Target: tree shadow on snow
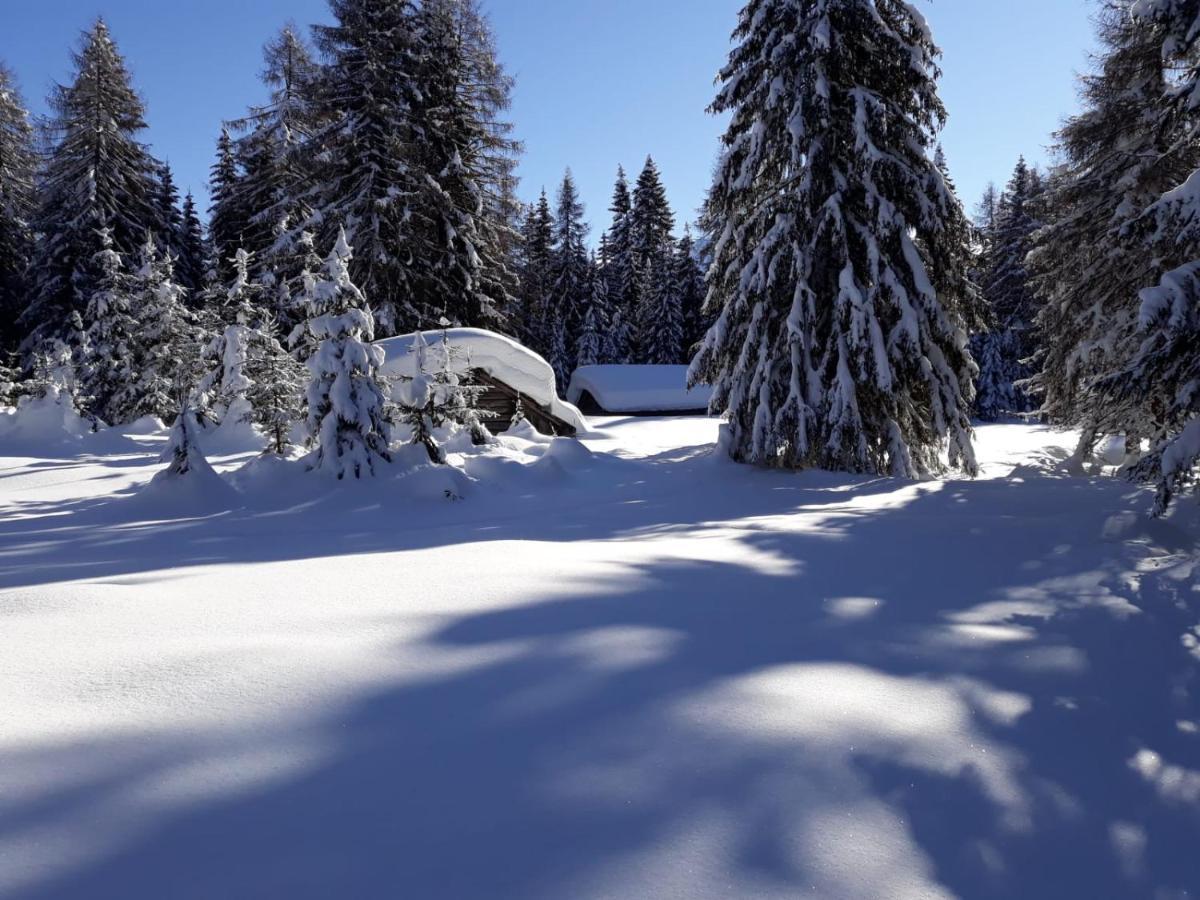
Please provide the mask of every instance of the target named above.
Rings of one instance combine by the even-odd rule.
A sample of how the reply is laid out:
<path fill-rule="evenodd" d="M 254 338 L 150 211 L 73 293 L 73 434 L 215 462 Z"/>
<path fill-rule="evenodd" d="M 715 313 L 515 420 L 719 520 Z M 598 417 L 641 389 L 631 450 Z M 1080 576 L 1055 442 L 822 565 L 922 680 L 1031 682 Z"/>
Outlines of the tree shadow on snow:
<path fill-rule="evenodd" d="M 1185 771 L 1200 771 L 1200 742 L 1174 725 L 1197 717 L 1195 660 L 1161 636 L 1194 621 L 1194 596 L 1120 578 L 1122 543 L 1063 533 L 1063 517 L 1087 483 L 1049 479 L 1036 499 L 1009 510 L 1012 486 L 1002 481 L 916 489 L 895 504 L 854 506 L 854 501 L 897 491 L 897 484 L 759 481 L 757 497 L 736 504 L 742 518 L 828 506 L 831 518 L 810 533 L 756 526 L 740 534 L 749 560 L 767 554 L 789 566 L 661 559 L 599 584 L 568 584 L 541 602 L 459 617 L 425 639 L 431 652 L 487 651 L 471 665 L 367 694 L 301 724 L 264 722 L 214 739 L 184 733 L 0 755 L 0 766 L 82 771 L 68 790 L 0 808 L 0 841 L 33 836 L 64 822 L 92 823 L 93 854 L 56 878 L 32 879 L 22 898 L 566 897 L 611 891 L 622 896 L 906 896 L 938 884 L 959 897 L 1180 896 L 1200 882 L 1200 808 L 1129 763 L 1146 746 Z M 702 534 L 705 518 L 665 497 L 624 507 L 619 489 L 603 521 L 564 508 L 564 522 L 516 525 L 503 536 L 595 540 L 659 528 Z M 271 748 L 313 748 L 305 764 L 272 770 L 232 790 L 200 789 L 175 805 L 145 799 L 202 761 L 234 775 Z M 437 530 L 366 542 L 369 551 L 436 545 L 447 538 Z M 300 546 L 245 549 L 253 558 L 289 558 Z M 84 568 L 122 570 L 95 547 Z M 711 497 L 705 509 L 714 522 L 735 508 Z M 974 528 L 981 507 L 995 510 L 996 528 Z M 152 557 L 157 537 L 138 537 Z"/>

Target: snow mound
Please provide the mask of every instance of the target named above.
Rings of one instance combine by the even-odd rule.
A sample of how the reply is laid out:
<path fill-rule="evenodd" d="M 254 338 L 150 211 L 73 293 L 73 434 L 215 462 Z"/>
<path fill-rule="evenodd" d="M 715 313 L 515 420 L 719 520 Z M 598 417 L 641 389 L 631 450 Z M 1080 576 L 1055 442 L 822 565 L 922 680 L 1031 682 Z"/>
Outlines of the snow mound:
<path fill-rule="evenodd" d="M 64 449 L 82 449 L 82 440 L 92 434 L 93 423 L 80 416 L 70 396 L 57 387 L 50 387 L 42 397 L 25 397 L 16 408 L 0 414 L 0 453 L 16 455 L 22 452 L 45 451 L 56 451 Z"/>
<path fill-rule="evenodd" d="M 1114 435 L 1106 438 L 1099 446 L 1096 451 L 1097 458 L 1107 465 L 1118 466 L 1124 462 L 1126 455 L 1126 446 L 1125 437 L 1121 435 Z"/>
<path fill-rule="evenodd" d="M 587 421 L 577 407 L 558 399 L 553 369 L 542 357 L 508 337 L 487 330 L 471 328 L 451 328 L 446 333 L 449 344 L 457 352 L 451 360 L 451 369 L 462 375 L 469 369 L 481 369 L 532 400 L 582 433 L 588 430 Z M 416 333 L 380 340 L 374 344 L 386 352 L 386 360 L 380 371 L 384 376 L 414 378 L 420 374 L 417 370 Z M 422 332 L 426 345 L 427 366 L 439 368 L 442 364 L 440 347 L 442 331 Z"/>
<path fill-rule="evenodd" d="M 713 391 L 710 386 L 697 386 L 689 390 L 687 386 L 688 367 L 683 365 L 595 365 L 578 368 L 572 376 L 567 395 L 571 404 L 579 404 L 586 393 L 603 411 L 614 413 L 686 412 L 707 412 Z"/>
<path fill-rule="evenodd" d="M 427 464 L 399 475 L 397 480 L 405 496 L 411 499 L 429 501 L 458 501 L 467 498 L 472 486 L 471 480 L 460 470 L 452 466 Z M 423 448 L 416 448 L 424 454 Z"/>
<path fill-rule="evenodd" d="M 552 439 L 541 458 L 541 461 L 550 460 L 556 461 L 568 470 L 581 470 L 591 468 L 595 462 L 595 456 L 592 451 L 577 441 L 566 438 L 557 437 Z"/>
<path fill-rule="evenodd" d="M 123 435 L 140 436 L 159 434 L 167 430 L 166 424 L 156 416 L 148 415 L 139 418 L 132 422 L 122 426 L 118 429 Z"/>
<path fill-rule="evenodd" d="M 230 482 L 239 492 L 272 495 L 276 495 L 282 498 L 294 497 L 297 479 L 304 476 L 308 470 L 302 461 L 278 456 L 274 454 L 263 454 L 253 458 L 229 475 Z"/>
<path fill-rule="evenodd" d="M 200 515 L 227 510 L 237 505 L 238 492 L 214 471 L 197 444 L 193 432 L 195 425 L 190 410 L 185 409 L 172 427 L 170 440 L 160 459 L 167 465 L 131 499 L 144 514 L 166 517 L 176 517 L 180 515 Z"/>
<path fill-rule="evenodd" d="M 212 455 L 230 455 L 247 452 L 255 452 L 263 450 L 266 444 L 266 440 L 261 431 L 249 419 L 250 412 L 248 403 L 243 400 L 231 405 L 224 418 L 219 425 L 202 433 L 198 439 L 205 454 Z"/>
<path fill-rule="evenodd" d="M 502 434 L 505 438 L 514 438 L 532 443 L 543 444 L 548 443 L 552 440 L 552 436 L 546 435 L 538 431 L 534 425 L 526 419 L 522 419 L 511 424 Z"/>
<path fill-rule="evenodd" d="M 195 450 L 188 458 L 188 471 L 178 472 L 170 465 L 157 473 L 131 500 L 143 514 L 168 518 L 183 515 L 202 515 L 229 510 L 237 506 L 239 496 L 236 490 L 214 471 L 202 454 Z"/>

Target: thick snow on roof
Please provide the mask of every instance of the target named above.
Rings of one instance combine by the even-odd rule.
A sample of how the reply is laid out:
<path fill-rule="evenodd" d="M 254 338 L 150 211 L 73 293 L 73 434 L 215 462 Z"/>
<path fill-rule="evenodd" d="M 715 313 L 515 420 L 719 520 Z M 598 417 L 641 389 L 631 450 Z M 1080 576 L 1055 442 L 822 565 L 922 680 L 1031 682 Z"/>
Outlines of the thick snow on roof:
<path fill-rule="evenodd" d="M 690 390 L 687 387 L 687 365 L 596 365 L 581 367 L 574 372 L 568 391 L 568 399 L 573 403 L 578 403 L 584 392 L 589 393 L 602 408 L 612 413 L 635 412 L 663 412 L 707 410 L 712 393 L 711 386 L 698 386 Z"/>
<path fill-rule="evenodd" d="M 588 430 L 587 421 L 576 407 L 559 399 L 555 390 L 555 378 L 552 368 L 542 357 L 510 338 L 487 330 L 471 328 L 451 328 L 446 332 L 450 345 L 459 352 L 451 363 L 455 371 L 464 372 L 469 368 L 483 370 L 543 407 L 548 407 L 550 412 L 582 433 Z M 382 371 L 390 376 L 413 377 L 418 373 L 414 348 L 416 333 L 379 340 L 375 345 L 384 349 L 387 357 Z M 433 371 L 441 367 L 442 330 L 422 332 L 428 348 L 426 365 Z"/>

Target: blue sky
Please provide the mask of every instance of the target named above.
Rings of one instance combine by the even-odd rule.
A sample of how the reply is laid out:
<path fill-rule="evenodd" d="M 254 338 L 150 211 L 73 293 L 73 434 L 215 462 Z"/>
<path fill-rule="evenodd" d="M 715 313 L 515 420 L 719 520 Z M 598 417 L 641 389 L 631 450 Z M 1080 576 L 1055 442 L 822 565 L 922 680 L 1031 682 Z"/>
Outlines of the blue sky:
<path fill-rule="evenodd" d="M 722 124 L 704 112 L 713 94 L 713 78 L 725 59 L 740 0 L 486 0 L 503 61 L 517 79 L 512 117 L 527 148 L 521 168 L 523 195 L 532 199 L 543 184 L 551 193 L 568 164 L 577 175 L 593 226 L 603 228 L 617 163 L 635 175 L 649 152 L 657 159 L 679 219 L 692 218 L 708 184 Z M 69 74 L 68 49 L 97 13 L 105 15 L 149 106 L 150 140 L 157 155 L 170 159 L 181 185 L 201 195 L 220 123 L 260 97 L 261 44 L 288 18 L 303 25 L 327 19 L 325 0 L 20 0 L 6 10 L 0 57 L 15 69 L 32 108 L 40 111 L 49 84 Z M 969 208 L 989 180 L 1004 181 L 1018 154 L 1044 161 L 1052 130 L 1077 104 L 1073 74 L 1086 66 L 1091 39 L 1090 0 L 918 1 L 945 53 L 942 93 L 952 118 L 943 139 L 953 174 Z"/>

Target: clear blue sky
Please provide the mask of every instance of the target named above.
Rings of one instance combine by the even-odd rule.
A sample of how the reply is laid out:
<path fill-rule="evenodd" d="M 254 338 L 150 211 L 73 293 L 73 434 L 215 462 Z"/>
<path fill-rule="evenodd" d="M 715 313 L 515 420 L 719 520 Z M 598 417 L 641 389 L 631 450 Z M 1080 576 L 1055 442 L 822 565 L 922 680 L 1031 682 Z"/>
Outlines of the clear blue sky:
<path fill-rule="evenodd" d="M 521 168 L 523 196 L 532 199 L 543 184 L 552 191 L 567 164 L 576 172 L 593 226 L 603 228 L 617 163 L 635 175 L 648 152 L 656 156 L 679 219 L 693 217 L 709 181 L 722 123 L 703 112 L 713 94 L 713 78 L 724 60 L 741 0 L 485 0 L 495 28 L 502 60 L 517 79 L 512 118 L 527 149 Z M 16 71 L 31 106 L 40 112 L 48 85 L 69 73 L 68 49 L 96 15 L 104 14 L 149 106 L 149 139 L 157 155 L 170 159 L 181 185 L 201 195 L 221 119 L 234 117 L 259 98 L 260 45 L 288 18 L 305 25 L 328 18 L 323 0 L 14 0 L 6 9 L 0 56 Z M 952 118 L 943 139 L 952 171 L 969 208 L 989 180 L 1004 181 L 1019 153 L 1042 162 L 1054 127 L 1077 104 L 1073 74 L 1086 65 L 1091 39 L 1090 0 L 918 1 L 945 53 L 942 93 Z"/>

